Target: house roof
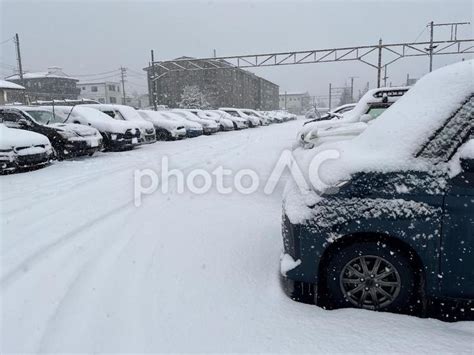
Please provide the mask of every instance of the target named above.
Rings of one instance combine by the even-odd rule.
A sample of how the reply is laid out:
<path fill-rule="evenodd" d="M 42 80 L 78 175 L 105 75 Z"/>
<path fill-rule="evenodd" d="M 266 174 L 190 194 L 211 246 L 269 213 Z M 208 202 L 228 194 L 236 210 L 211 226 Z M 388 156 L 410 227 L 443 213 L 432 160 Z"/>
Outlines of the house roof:
<path fill-rule="evenodd" d="M 28 79 L 49 78 L 58 78 L 74 80 L 79 81 L 79 80 L 64 73 L 61 68 L 56 67 L 52 67 L 47 70 L 48 71 L 38 72 L 27 72 L 23 74 L 23 79 Z M 14 74 L 4 79 L 11 80 L 19 80 L 20 78 L 19 74 Z"/>
<path fill-rule="evenodd" d="M 24 90 L 26 89 L 22 86 L 5 80 L 1 80 L 0 78 L 0 89 L 5 89 L 20 90 Z"/>

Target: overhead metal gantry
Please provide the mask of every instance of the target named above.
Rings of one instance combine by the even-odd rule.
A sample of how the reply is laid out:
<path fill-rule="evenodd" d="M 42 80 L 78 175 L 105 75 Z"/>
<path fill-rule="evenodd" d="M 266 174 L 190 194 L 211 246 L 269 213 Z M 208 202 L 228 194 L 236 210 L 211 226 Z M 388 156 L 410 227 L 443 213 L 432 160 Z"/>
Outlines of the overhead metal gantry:
<path fill-rule="evenodd" d="M 415 42 L 383 44 L 381 39 L 376 45 L 311 50 L 230 56 L 199 58 L 182 58 L 164 61 L 152 61 L 151 66 L 156 74 L 151 77 L 153 81 L 158 80 L 169 72 L 184 71 L 225 69 L 236 68 L 253 68 L 277 66 L 305 64 L 335 62 L 358 61 L 377 69 L 377 84 L 380 88 L 383 68 L 403 58 L 436 55 L 445 55 L 474 53 L 474 39 L 453 39 L 444 41 Z"/>

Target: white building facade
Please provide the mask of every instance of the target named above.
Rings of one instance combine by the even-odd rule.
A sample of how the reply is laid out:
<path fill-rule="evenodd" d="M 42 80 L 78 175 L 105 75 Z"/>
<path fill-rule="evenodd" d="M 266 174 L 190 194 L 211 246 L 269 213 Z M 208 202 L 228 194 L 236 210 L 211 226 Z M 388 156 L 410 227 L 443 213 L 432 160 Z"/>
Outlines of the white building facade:
<path fill-rule="evenodd" d="M 92 82 L 78 83 L 77 86 L 80 90 L 80 98 L 89 99 L 97 101 L 101 103 L 108 104 L 122 104 L 122 96 L 120 88 L 120 83 L 116 82 L 106 81 L 108 82 Z"/>
<path fill-rule="evenodd" d="M 291 113 L 299 115 L 304 114 L 310 107 L 311 101 L 311 97 L 308 92 L 298 93 L 290 93 L 287 92 L 279 94 L 279 108 L 284 109 Z"/>

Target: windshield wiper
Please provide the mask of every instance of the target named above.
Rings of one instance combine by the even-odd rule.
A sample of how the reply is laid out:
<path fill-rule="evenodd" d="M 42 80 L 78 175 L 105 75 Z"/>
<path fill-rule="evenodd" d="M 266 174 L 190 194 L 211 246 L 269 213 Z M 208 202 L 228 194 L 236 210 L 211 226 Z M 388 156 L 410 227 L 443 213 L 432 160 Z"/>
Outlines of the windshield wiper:
<path fill-rule="evenodd" d="M 64 123 L 68 120 L 75 106 L 76 105 L 73 105 L 65 120 L 62 122 Z"/>

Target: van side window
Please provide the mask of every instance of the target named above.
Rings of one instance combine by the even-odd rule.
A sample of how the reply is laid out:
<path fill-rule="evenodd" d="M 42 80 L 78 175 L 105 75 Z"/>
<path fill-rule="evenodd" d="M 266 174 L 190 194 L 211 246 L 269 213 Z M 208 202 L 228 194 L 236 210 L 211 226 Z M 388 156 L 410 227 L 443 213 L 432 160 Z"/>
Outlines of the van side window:
<path fill-rule="evenodd" d="M 434 160 L 436 162 L 446 162 L 454 155 L 459 146 L 461 146 L 469 137 L 473 129 L 474 117 L 474 95 L 472 95 L 459 109 L 452 117 L 448 119 L 445 123 L 428 141 L 416 156 Z"/>

